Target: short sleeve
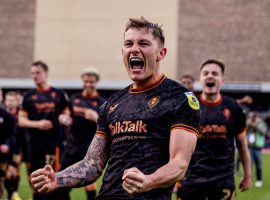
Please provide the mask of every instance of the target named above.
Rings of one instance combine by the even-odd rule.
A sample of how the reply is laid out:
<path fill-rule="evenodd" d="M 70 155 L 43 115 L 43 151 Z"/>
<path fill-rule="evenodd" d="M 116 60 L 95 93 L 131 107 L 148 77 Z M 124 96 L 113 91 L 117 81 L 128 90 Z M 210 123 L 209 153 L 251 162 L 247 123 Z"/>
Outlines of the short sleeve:
<path fill-rule="evenodd" d="M 235 134 L 237 135 L 242 133 L 245 132 L 246 128 L 246 117 L 242 108 L 237 104 L 236 103 L 236 107 L 235 111 L 236 113 L 235 120 L 236 118 L 235 122 L 236 121 L 234 128 L 235 126 Z"/>
<path fill-rule="evenodd" d="M 29 102 L 27 96 L 24 96 L 22 103 L 20 106 L 20 111 L 28 113 L 29 109 L 29 105 L 30 107 Z"/>
<path fill-rule="evenodd" d="M 99 116 L 97 122 L 97 128 L 96 135 L 99 136 L 106 138 L 110 138 L 110 132 L 109 127 L 107 121 L 107 111 L 106 106 L 107 108 L 107 102 L 105 102 L 99 109 Z"/>
<path fill-rule="evenodd" d="M 176 129 L 181 129 L 193 133 L 198 137 L 199 135 L 200 114 L 200 107 L 199 102 L 196 97 L 192 92 L 186 92 L 182 94 L 181 94 L 178 105 L 176 104 L 174 112 L 172 118 L 171 130 Z"/>
<path fill-rule="evenodd" d="M 68 93 L 66 93 L 62 91 L 61 91 L 60 95 L 61 95 L 60 99 L 61 97 L 60 106 L 62 111 L 66 109 L 67 107 L 68 109 L 69 103 L 69 98 L 67 94 Z"/>

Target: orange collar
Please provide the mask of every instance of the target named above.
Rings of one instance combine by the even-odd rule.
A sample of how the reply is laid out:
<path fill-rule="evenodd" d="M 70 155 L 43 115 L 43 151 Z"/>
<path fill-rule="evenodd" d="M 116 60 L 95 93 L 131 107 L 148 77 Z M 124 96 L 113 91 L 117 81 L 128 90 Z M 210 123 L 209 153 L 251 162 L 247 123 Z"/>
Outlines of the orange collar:
<path fill-rule="evenodd" d="M 136 88 L 131 87 L 134 85 L 131 85 L 130 87 L 130 93 L 135 94 L 143 93 L 144 92 L 152 89 L 160 85 L 166 78 L 167 77 L 163 74 L 161 74 L 161 75 L 158 79 L 158 80 L 144 87 Z"/>
<path fill-rule="evenodd" d="M 221 94 L 220 97 L 216 102 L 211 102 L 204 99 L 203 100 L 202 94 L 198 97 L 200 98 L 200 102 L 208 106 L 217 106 L 221 104 L 223 100 L 223 98 Z"/>

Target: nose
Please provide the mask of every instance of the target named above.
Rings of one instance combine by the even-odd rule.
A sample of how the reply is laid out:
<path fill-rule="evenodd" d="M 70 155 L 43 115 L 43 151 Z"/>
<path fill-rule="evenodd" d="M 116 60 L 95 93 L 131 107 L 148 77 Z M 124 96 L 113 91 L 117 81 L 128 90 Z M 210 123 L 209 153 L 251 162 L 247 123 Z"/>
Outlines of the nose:
<path fill-rule="evenodd" d="M 136 44 L 134 44 L 131 49 L 131 53 L 134 54 L 136 54 L 140 52 L 140 49 L 138 45 Z"/>

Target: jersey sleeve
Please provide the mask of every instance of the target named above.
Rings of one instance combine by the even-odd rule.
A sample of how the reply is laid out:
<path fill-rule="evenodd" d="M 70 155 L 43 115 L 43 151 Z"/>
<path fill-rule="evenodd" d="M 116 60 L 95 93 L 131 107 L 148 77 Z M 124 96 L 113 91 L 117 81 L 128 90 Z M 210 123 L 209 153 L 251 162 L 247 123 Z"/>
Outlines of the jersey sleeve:
<path fill-rule="evenodd" d="M 181 129 L 193 133 L 198 137 L 199 135 L 200 112 L 200 107 L 199 102 L 196 97 L 192 92 L 186 92 L 180 95 L 179 103 L 176 104 L 174 112 L 172 117 L 171 130 L 176 129 Z"/>
<path fill-rule="evenodd" d="M 28 96 L 24 96 L 22 103 L 20 106 L 19 110 L 23 112 L 24 112 L 28 113 L 29 109 L 30 104 L 29 106 Z"/>
<path fill-rule="evenodd" d="M 67 92 L 66 94 L 63 90 L 61 93 L 60 99 L 61 97 L 60 106 L 62 111 L 66 110 L 64 109 L 69 109 L 69 98 L 67 94 Z"/>
<path fill-rule="evenodd" d="M 107 102 L 105 102 L 99 109 L 99 116 L 97 122 L 97 128 L 96 135 L 99 136 L 106 138 L 110 138 L 110 132 L 107 120 L 107 113 L 108 113 L 106 108 L 107 106 Z"/>
<path fill-rule="evenodd" d="M 235 126 L 235 134 L 237 135 L 242 133 L 245 132 L 246 128 L 246 117 L 244 113 L 242 108 L 237 104 L 236 107 L 236 111 L 235 109 L 236 114 L 235 118 L 236 118 L 235 122 L 236 121 L 234 128 Z"/>

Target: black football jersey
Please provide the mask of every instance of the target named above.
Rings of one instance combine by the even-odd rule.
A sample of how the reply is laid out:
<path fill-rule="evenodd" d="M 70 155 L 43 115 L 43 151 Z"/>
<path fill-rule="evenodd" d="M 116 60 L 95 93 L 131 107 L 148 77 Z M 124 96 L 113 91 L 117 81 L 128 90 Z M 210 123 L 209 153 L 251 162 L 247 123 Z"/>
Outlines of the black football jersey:
<path fill-rule="evenodd" d="M 16 125 L 16 121 L 14 117 L 6 111 L 4 109 L 0 108 L 0 144 L 7 144 L 11 149 L 10 143 L 8 142 L 12 142 L 9 140 L 12 139 L 13 141 L 13 137 L 17 134 Z"/>
<path fill-rule="evenodd" d="M 189 167 L 184 180 L 183 184 L 205 184 L 223 180 L 230 179 L 230 183 L 225 183 L 234 186 L 233 174 L 234 172 L 234 138 L 239 134 L 245 132 L 245 116 L 242 110 L 235 100 L 224 96 L 223 95 L 217 103 L 210 103 L 204 100 L 200 97 L 201 112 L 200 129 L 200 135 L 197 141 L 196 149 L 192 156 Z"/>
<path fill-rule="evenodd" d="M 21 111 L 26 112 L 28 115 L 29 120 L 40 120 L 44 119 L 49 120 L 53 123 L 53 128 L 49 130 L 44 131 L 39 129 L 31 128 L 26 129 L 29 135 L 29 139 L 30 145 L 40 146 L 40 148 L 47 148 L 50 146 L 54 148 L 56 146 L 61 142 L 63 132 L 59 123 L 58 118 L 63 111 L 68 108 L 68 101 L 67 97 L 64 92 L 55 88 L 51 87 L 49 89 L 45 90 L 34 89 L 29 91 L 24 97 L 22 105 Z"/>
<path fill-rule="evenodd" d="M 130 86 L 111 96 L 107 102 L 101 107 L 98 122 L 97 135 L 104 137 L 111 141 L 111 146 L 110 159 L 103 180 L 103 184 L 97 199 L 151 199 L 156 200 L 171 199 L 172 191 L 172 187 L 161 188 L 140 194 L 135 195 L 131 195 L 122 189 L 122 178 L 124 170 L 134 167 L 136 167 L 145 174 L 151 174 L 169 161 L 169 149 L 170 131 L 173 129 L 182 129 L 198 135 L 199 119 L 199 104 L 195 96 L 180 84 L 162 75 L 158 81 L 144 88 L 134 89 Z"/>
<path fill-rule="evenodd" d="M 92 121 L 89 120 L 85 118 L 85 109 L 91 109 L 99 113 L 99 108 L 105 101 L 105 99 L 98 95 L 96 96 L 86 96 L 80 93 L 72 96 L 70 100 L 70 109 L 72 113 L 73 121 L 70 131 L 68 131 L 67 137 L 67 141 L 69 146 L 75 146 L 77 147 L 83 145 L 88 147 L 94 136 L 97 128 L 96 122 Z"/>

